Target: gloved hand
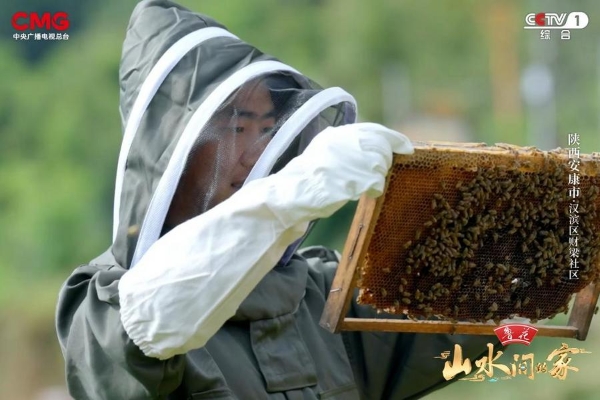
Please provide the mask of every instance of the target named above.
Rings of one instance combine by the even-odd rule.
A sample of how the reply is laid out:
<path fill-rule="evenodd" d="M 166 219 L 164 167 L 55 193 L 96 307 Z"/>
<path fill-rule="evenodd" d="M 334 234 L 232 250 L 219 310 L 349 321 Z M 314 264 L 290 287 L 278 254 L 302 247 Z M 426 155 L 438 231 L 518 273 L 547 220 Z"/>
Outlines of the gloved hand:
<path fill-rule="evenodd" d="M 119 283 L 121 320 L 126 331 L 136 345 L 148 356 L 165 359 L 203 346 L 236 311 L 242 302 L 263 278 L 275 265 L 289 245 L 303 235 L 311 220 L 329 216 L 348 201 L 357 199 L 364 193 L 373 196 L 381 194 L 384 187 L 386 175 L 392 163 L 392 152 L 411 154 L 414 148 L 405 136 L 377 124 L 361 123 L 326 129 L 313 140 L 301 156 L 295 158 L 276 174 L 249 182 L 230 198 L 206 212 L 179 225 L 152 245 L 136 265 L 123 275 Z"/>
<path fill-rule="evenodd" d="M 278 195 L 294 194 L 278 202 L 281 209 L 280 218 L 286 227 L 296 223 L 329 216 L 348 201 L 357 199 L 364 193 L 373 197 L 381 195 L 384 189 L 386 176 L 393 160 L 393 153 L 402 154 L 412 154 L 414 150 L 411 141 L 402 134 L 375 123 L 357 123 L 336 127 L 329 127 L 315 137 L 302 154 L 291 161 L 279 172 L 267 179 L 276 180 L 288 189 Z"/>

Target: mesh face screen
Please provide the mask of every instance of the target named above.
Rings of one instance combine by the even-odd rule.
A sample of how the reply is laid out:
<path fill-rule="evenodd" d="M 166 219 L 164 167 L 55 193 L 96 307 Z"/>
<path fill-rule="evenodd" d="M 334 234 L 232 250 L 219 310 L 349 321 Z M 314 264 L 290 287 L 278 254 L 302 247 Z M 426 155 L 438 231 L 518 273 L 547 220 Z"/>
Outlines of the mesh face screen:
<path fill-rule="evenodd" d="M 536 321 L 566 311 L 571 296 L 600 277 L 600 156 L 580 156 L 579 171 L 572 171 L 566 151 L 543 152 L 530 148 L 417 144 L 414 156 L 396 156 L 378 216 L 370 223 L 375 224 L 365 260 L 359 271 L 359 302 L 389 313 L 405 313 L 412 318 L 428 318 L 435 316 L 444 319 L 476 322 L 497 321 L 518 316 Z M 578 184 L 569 183 L 569 175 L 579 177 Z M 570 279 L 569 270 L 577 270 L 577 278 Z"/>
<path fill-rule="evenodd" d="M 242 187 L 252 169 L 269 143 L 278 132 L 282 125 L 319 91 L 300 88 L 290 76 L 271 74 L 246 82 L 227 99 L 201 129 L 194 145 L 189 154 L 175 194 L 171 203 L 164 232 L 187 220 L 205 212 L 228 198 Z M 293 158 L 301 153 L 315 136 L 326 127 L 342 125 L 346 122 L 345 103 L 341 103 L 318 110 L 315 117 L 303 124 L 296 126 L 299 132 L 290 145 L 275 161 L 275 171 L 279 170 Z"/>

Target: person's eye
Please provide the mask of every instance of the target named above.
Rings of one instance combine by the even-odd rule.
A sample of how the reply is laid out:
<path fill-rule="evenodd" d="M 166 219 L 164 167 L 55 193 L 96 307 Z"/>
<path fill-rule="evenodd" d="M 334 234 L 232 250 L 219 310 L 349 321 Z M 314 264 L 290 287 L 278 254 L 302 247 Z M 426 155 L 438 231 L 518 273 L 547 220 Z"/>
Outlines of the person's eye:
<path fill-rule="evenodd" d="M 262 133 L 264 134 L 268 134 L 272 133 L 273 129 L 273 127 L 266 127 L 262 129 Z"/>
<path fill-rule="evenodd" d="M 240 126 L 238 126 L 234 128 L 235 133 L 243 133 L 244 131 L 244 127 Z"/>

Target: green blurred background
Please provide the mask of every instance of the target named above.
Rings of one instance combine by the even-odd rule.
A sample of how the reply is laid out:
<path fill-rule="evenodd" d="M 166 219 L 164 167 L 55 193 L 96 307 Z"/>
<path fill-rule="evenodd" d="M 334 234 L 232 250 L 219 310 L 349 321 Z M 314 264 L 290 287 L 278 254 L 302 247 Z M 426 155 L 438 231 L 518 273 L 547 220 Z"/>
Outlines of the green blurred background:
<path fill-rule="evenodd" d="M 206 0 L 180 2 L 217 19 L 240 37 L 298 69 L 325 86 L 341 86 L 357 97 L 361 119 L 385 123 L 416 139 L 499 142 L 538 146 L 544 149 L 566 146 L 567 132 L 581 133 L 581 152 L 600 151 L 600 2 L 594 0 L 569 1 L 413 0 Z M 75 266 L 93 258 L 110 245 L 113 186 L 121 134 L 118 106 L 118 67 L 121 45 L 134 1 L 4 0 L 0 7 L 0 211 L 0 399 L 64 400 L 64 366 L 54 333 L 53 316 L 59 287 Z M 581 368 L 561 382 L 548 376 L 493 382 L 458 382 L 428 397 L 432 399 L 600 399 L 600 381 L 596 361 L 600 355 L 600 322 L 596 316 L 587 342 L 565 341 L 593 353 L 573 356 L 572 365 Z M 14 41 L 10 19 L 16 11 L 67 11 L 71 25 L 67 41 Z M 550 41 L 541 39 L 538 31 L 524 30 L 526 13 L 585 11 L 591 21 L 584 30 L 571 30 L 571 40 L 561 40 L 559 31 L 553 31 Z M 341 250 L 353 209 L 350 205 L 327 221 L 322 221 L 308 242 L 328 244 Z M 538 361 L 560 345 L 561 339 L 537 338 L 530 348 L 518 344 L 508 351 L 520 354 L 534 352 Z M 513 356 L 505 355 L 502 359 L 508 365 Z"/>

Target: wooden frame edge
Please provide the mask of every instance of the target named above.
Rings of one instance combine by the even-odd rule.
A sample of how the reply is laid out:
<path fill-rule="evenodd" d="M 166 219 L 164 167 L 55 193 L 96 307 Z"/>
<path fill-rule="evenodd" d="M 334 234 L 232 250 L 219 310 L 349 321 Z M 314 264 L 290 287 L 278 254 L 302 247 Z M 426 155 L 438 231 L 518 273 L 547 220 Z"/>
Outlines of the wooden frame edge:
<path fill-rule="evenodd" d="M 568 325 L 577 328 L 578 332 L 577 339 L 582 341 L 586 339 L 588 334 L 592 319 L 596 311 L 598 298 L 600 293 L 600 284 L 590 284 L 578 293 L 576 294 L 574 303 L 571 312 L 569 316 Z"/>
<path fill-rule="evenodd" d="M 495 335 L 494 330 L 498 326 L 492 323 L 484 324 L 480 323 L 437 321 L 415 321 L 409 320 L 377 319 L 345 318 L 342 324 L 341 330 L 354 331 L 375 331 L 413 333 L 431 333 L 454 334 L 483 335 Z M 579 332 L 577 328 L 572 326 L 538 325 L 532 324 L 538 331 L 537 336 L 559 337 L 574 338 L 578 339 Z"/>
<path fill-rule="evenodd" d="M 363 195 L 359 201 L 353 222 L 345 243 L 342 256 L 335 275 L 320 321 L 320 325 L 327 330 L 337 334 L 341 329 L 344 318 L 348 312 L 358 277 L 357 267 L 366 255 L 366 247 L 373 230 L 374 224 L 370 224 L 371 220 L 377 217 L 384 196 L 374 199 Z"/>

